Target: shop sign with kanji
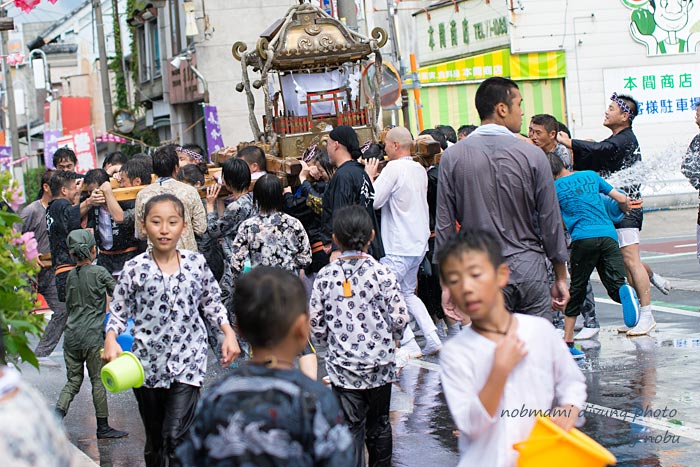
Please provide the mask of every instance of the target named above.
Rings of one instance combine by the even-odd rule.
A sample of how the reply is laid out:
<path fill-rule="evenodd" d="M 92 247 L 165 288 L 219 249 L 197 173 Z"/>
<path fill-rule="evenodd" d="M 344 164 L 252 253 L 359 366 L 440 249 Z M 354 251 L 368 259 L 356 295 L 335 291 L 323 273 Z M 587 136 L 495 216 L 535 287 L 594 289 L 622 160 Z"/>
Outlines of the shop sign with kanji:
<path fill-rule="evenodd" d="M 436 4 L 428 8 L 415 13 L 416 22 L 418 53 L 418 59 L 421 64 L 434 63 L 440 60 L 444 60 L 476 53 L 510 45 L 510 30 L 509 13 L 506 2 L 484 2 L 473 0 L 459 0 L 452 2 L 441 2 L 445 5 Z"/>
<path fill-rule="evenodd" d="M 650 123 L 680 121 L 688 121 L 695 111 L 695 107 L 700 101 L 700 62 L 680 65 L 665 65 L 608 69 L 604 70 L 604 81 L 606 97 L 614 93 L 631 95 L 638 103 L 639 107 L 639 114 L 634 123 Z"/>

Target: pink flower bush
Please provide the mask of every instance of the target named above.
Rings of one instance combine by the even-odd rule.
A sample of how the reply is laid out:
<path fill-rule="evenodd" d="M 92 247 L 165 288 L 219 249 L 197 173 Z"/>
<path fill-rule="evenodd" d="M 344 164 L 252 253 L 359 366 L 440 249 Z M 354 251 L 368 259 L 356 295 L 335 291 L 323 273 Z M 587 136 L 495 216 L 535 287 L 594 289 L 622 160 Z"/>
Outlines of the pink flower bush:
<path fill-rule="evenodd" d="M 20 206 L 24 201 L 24 196 L 20 187 L 18 183 L 14 180 L 12 180 L 6 190 L 4 199 L 13 211 L 17 212 Z"/>
<path fill-rule="evenodd" d="M 24 245 L 25 255 L 28 260 L 31 261 L 35 260 L 39 255 L 38 248 L 38 244 L 33 232 L 26 232 L 20 236 L 20 242 Z"/>
<path fill-rule="evenodd" d="M 40 0 L 14 0 L 14 5 L 21 10 L 26 13 L 31 12 L 36 6 L 40 4 Z M 55 4 L 58 0 L 49 0 L 50 4 Z"/>
<path fill-rule="evenodd" d="M 22 222 L 21 217 L 3 208 L 0 212 L 0 281 L 0 334 L 4 336 L 7 351 L 6 358 L 0 357 L 0 365 L 21 360 L 28 362 L 38 368 L 38 362 L 30 346 L 29 335 L 40 336 L 44 323 L 44 316 L 32 313 L 36 306 L 36 292 L 31 284 L 39 271 L 37 242 L 33 233 L 20 234 L 12 227 Z M 0 198 L 14 209 L 21 201 L 19 186 L 8 171 L 0 171 Z"/>

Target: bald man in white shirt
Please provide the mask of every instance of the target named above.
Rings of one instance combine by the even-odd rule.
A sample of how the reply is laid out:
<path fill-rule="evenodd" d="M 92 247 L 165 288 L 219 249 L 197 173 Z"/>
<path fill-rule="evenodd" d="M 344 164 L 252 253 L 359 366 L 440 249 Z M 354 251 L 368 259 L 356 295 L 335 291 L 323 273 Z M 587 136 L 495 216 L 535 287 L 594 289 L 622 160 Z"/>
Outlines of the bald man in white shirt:
<path fill-rule="evenodd" d="M 381 227 L 385 256 L 380 260 L 396 275 L 410 312 L 420 327 L 426 340 L 425 348 L 421 351 L 413 339 L 413 334 L 409 326 L 405 330 L 401 346 L 408 349 L 410 356 L 429 355 L 439 352 L 442 346 L 435 326 L 424 304 L 415 294 L 418 270 L 428 247 L 428 240 L 430 235 L 427 196 L 428 177 L 425 169 L 411 157 L 413 142 L 410 132 L 405 127 L 395 127 L 388 132 L 385 138 L 385 149 L 389 162 L 377 177 L 378 160 L 374 159 L 367 162 L 366 171 L 372 180 L 375 192 L 374 207 L 381 210 Z"/>

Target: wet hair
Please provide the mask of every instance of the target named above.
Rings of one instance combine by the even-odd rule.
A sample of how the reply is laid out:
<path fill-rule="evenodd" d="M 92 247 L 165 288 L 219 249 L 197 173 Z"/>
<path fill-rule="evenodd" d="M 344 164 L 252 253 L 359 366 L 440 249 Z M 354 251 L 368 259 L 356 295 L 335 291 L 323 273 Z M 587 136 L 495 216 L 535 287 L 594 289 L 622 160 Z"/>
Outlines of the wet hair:
<path fill-rule="evenodd" d="M 539 125 L 543 127 L 549 133 L 558 131 L 559 123 L 554 117 L 548 114 L 539 114 L 532 117 L 531 124 Z"/>
<path fill-rule="evenodd" d="M 481 120 L 486 120 L 494 115 L 496 105 L 500 103 L 506 104 L 510 110 L 512 104 L 513 94 L 513 90 L 519 89 L 517 84 L 513 81 L 509 79 L 501 77 L 491 77 L 482 82 L 478 87 L 475 98 L 475 103 L 479 116 Z"/>
<path fill-rule="evenodd" d="M 362 155 L 363 160 L 377 159 L 380 160 L 384 160 L 385 152 L 384 145 L 377 143 L 372 143 L 365 151 Z"/>
<path fill-rule="evenodd" d="M 436 129 L 425 129 L 418 135 L 428 135 L 432 137 L 436 141 L 440 144 L 441 149 L 444 150 L 448 147 L 447 140 L 442 132 Z"/>
<path fill-rule="evenodd" d="M 167 193 L 163 194 L 157 195 L 149 199 L 145 205 L 143 219 L 146 220 L 151 209 L 157 204 L 168 202 L 172 203 L 177 211 L 178 215 L 184 219 L 185 215 L 185 210 L 184 205 L 181 200 L 172 194 Z"/>
<path fill-rule="evenodd" d="M 243 159 L 249 164 L 256 163 L 260 171 L 267 171 L 266 164 L 267 160 L 265 154 L 263 150 L 257 146 L 248 146 L 238 151 L 237 157 Z"/>
<path fill-rule="evenodd" d="M 299 316 L 308 313 L 307 304 L 307 293 L 301 280 L 291 273 L 282 269 L 264 266 L 259 266 L 246 273 L 237 281 L 235 289 L 236 317 L 238 327 L 243 335 L 253 347 L 271 347 L 280 343 L 288 334 L 292 325 Z"/>
<path fill-rule="evenodd" d="M 114 165 L 125 164 L 129 160 L 126 155 L 119 151 L 114 151 L 116 152 L 109 153 L 104 160 L 102 168 L 106 168 L 107 164 Z"/>
<path fill-rule="evenodd" d="M 170 144 L 158 149 L 153 156 L 153 171 L 157 177 L 172 177 L 173 173 L 179 164 L 179 158 L 176 150 L 178 146 Z"/>
<path fill-rule="evenodd" d="M 151 173 L 149 161 L 135 158 L 126 162 L 126 163 L 122 165 L 120 172 L 130 179 L 132 183 L 136 178 L 140 178 L 140 185 L 148 185 L 151 181 Z"/>
<path fill-rule="evenodd" d="M 437 260 L 439 265 L 441 280 L 446 279 L 443 275 L 444 267 L 444 263 L 450 258 L 458 257 L 466 253 L 477 252 L 486 254 L 493 267 L 496 268 L 505 263 L 500 244 L 494 235 L 487 231 L 479 229 L 466 229 L 464 228 L 449 240 L 446 243 L 437 253 Z"/>
<path fill-rule="evenodd" d="M 139 161 L 144 164 L 148 171 L 149 171 L 149 175 L 154 173 L 153 172 L 153 159 L 150 155 L 142 153 L 138 153 L 133 156 L 131 160 L 138 161 Z"/>
<path fill-rule="evenodd" d="M 188 184 L 193 186 L 197 186 L 197 183 L 204 187 L 205 181 L 204 175 L 201 170 L 197 164 L 189 164 L 182 167 L 178 172 L 176 176 L 177 180 Z"/>
<path fill-rule="evenodd" d="M 466 137 L 470 134 L 475 130 L 477 129 L 477 126 L 473 125 L 463 125 L 458 128 L 457 134 Z"/>
<path fill-rule="evenodd" d="M 457 135 L 453 127 L 448 125 L 437 125 L 436 128 L 438 130 L 444 135 L 447 141 L 453 143 L 454 145 L 457 141 Z"/>
<path fill-rule="evenodd" d="M 558 124 L 558 131 L 562 131 L 565 133 L 571 138 L 571 133 L 569 129 L 565 124 L 561 122 L 557 122 Z"/>
<path fill-rule="evenodd" d="M 77 165 L 77 158 L 74 151 L 67 147 L 62 147 L 57 149 L 53 155 L 52 161 L 55 168 L 61 161 L 68 160 Z"/>
<path fill-rule="evenodd" d="M 329 179 L 332 177 L 336 169 L 336 168 L 331 162 L 328 153 L 326 149 L 317 149 L 316 152 L 310 161 L 315 163 L 327 173 Z"/>
<path fill-rule="evenodd" d="M 552 153 L 548 153 L 547 156 L 548 157 L 553 177 L 557 177 L 562 171 L 565 167 L 563 162 L 558 155 Z"/>
<path fill-rule="evenodd" d="M 109 181 L 110 178 L 107 172 L 103 169 L 91 169 L 85 173 L 84 180 L 84 185 L 87 186 L 92 184 L 96 184 L 98 188 L 105 182 Z"/>
<path fill-rule="evenodd" d="M 618 95 L 617 97 L 622 100 L 628 105 L 630 109 L 629 116 L 630 126 L 633 120 L 638 114 L 638 105 L 636 100 L 628 95 Z"/>
<path fill-rule="evenodd" d="M 273 174 L 267 174 L 257 180 L 253 189 L 254 201 L 256 202 L 260 212 L 267 213 L 279 211 L 282 209 L 284 200 L 282 185 L 277 176 Z"/>
<path fill-rule="evenodd" d="M 369 245 L 371 239 L 373 227 L 372 221 L 369 215 L 364 208 L 358 205 L 350 205 L 339 209 L 333 213 L 333 219 L 332 228 L 338 242 L 344 249 L 351 250 L 362 250 Z"/>
<path fill-rule="evenodd" d="M 50 181 L 55 171 L 54 169 L 47 169 L 42 173 L 40 184 L 41 182 L 41 191 L 43 195 L 43 185 L 45 184 L 50 185 Z"/>
<path fill-rule="evenodd" d="M 79 178 L 77 174 L 73 172 L 69 171 L 55 171 L 51 178 L 49 182 L 51 193 L 54 198 L 61 196 L 61 189 L 65 187 L 69 187 L 71 184 L 75 184 L 75 180 Z"/>
<path fill-rule="evenodd" d="M 249 165 L 242 159 L 231 158 L 223 162 L 222 167 L 222 175 L 226 185 L 236 192 L 242 192 L 250 187 L 251 179 L 251 175 Z"/>

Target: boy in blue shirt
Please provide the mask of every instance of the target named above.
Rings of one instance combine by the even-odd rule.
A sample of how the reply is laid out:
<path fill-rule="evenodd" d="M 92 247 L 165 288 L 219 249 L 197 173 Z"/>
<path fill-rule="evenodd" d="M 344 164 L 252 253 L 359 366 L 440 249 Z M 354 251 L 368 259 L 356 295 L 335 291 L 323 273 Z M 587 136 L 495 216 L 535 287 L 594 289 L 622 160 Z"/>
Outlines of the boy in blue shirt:
<path fill-rule="evenodd" d="M 573 172 L 566 169 L 559 157 L 549 155 L 549 159 L 555 181 L 555 186 L 564 222 L 571 236 L 572 241 L 570 259 L 570 299 L 565 310 L 565 340 L 574 358 L 583 358 L 583 352 L 573 347 L 574 325 L 585 298 L 587 283 L 594 268 L 597 270 L 610 298 L 623 305 L 623 314 L 626 326 L 635 325 L 639 318 L 639 304 L 633 288 L 626 284 L 625 266 L 619 248 L 617 233 L 600 194 L 608 195 L 619 204 L 620 210 L 626 213 L 631 209 L 641 207 L 641 201 L 630 201 L 626 195 L 616 190 L 596 173 L 592 171 Z"/>

